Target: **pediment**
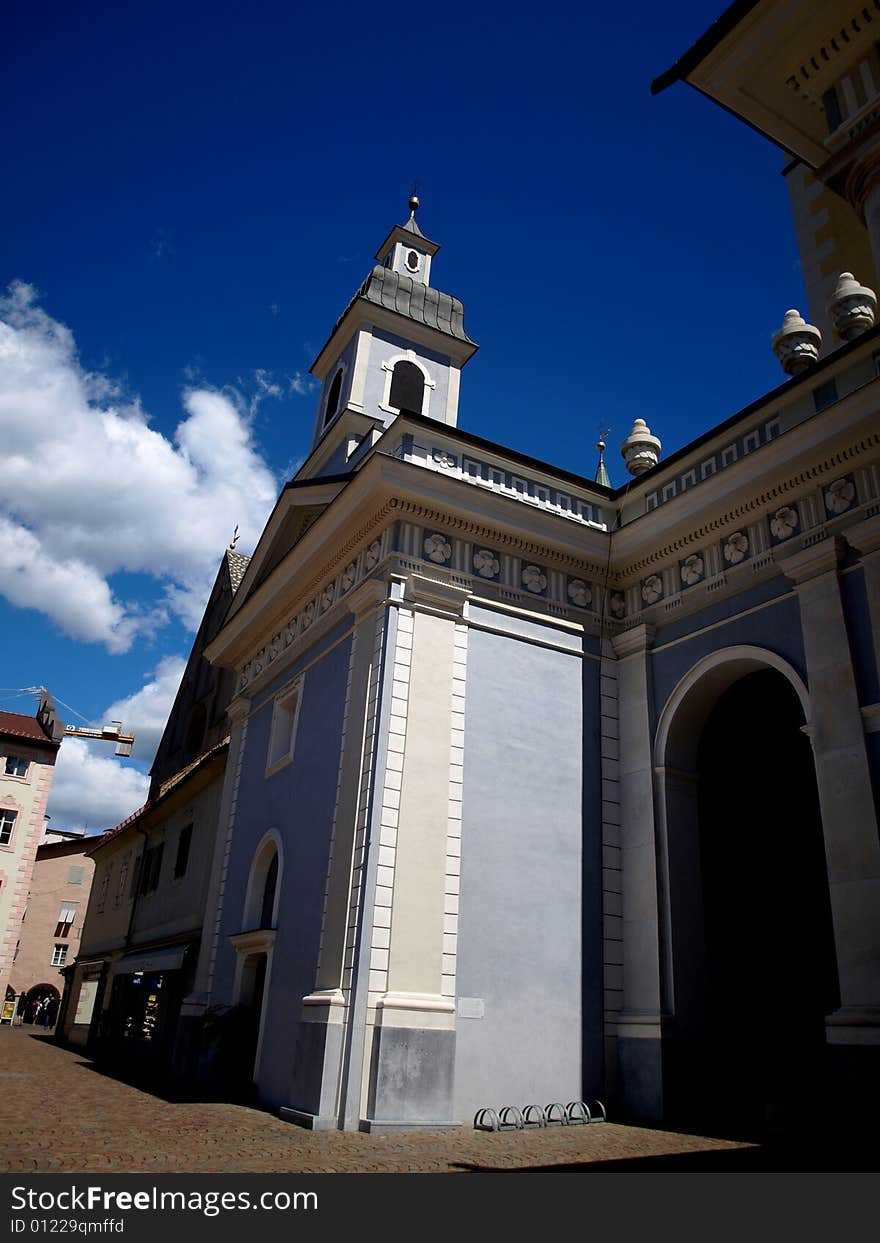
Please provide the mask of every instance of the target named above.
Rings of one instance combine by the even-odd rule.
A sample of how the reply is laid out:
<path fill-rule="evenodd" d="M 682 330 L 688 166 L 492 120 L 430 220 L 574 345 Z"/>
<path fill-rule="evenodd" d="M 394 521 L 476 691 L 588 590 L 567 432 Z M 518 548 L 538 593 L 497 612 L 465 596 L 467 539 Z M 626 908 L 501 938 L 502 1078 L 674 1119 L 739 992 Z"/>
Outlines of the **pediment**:
<path fill-rule="evenodd" d="M 258 543 L 229 613 L 231 618 L 246 601 L 270 576 L 277 567 L 304 536 L 346 484 L 349 478 L 335 477 L 331 480 L 307 480 L 290 482 L 283 491 Z"/>

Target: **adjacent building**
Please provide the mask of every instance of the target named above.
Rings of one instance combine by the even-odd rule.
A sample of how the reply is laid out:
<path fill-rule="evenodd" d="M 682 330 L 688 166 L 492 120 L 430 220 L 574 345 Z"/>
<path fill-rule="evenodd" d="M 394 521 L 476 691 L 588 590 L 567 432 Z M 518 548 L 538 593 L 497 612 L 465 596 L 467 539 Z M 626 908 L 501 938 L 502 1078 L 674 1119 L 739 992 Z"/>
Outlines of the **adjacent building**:
<path fill-rule="evenodd" d="M 88 902 L 94 866 L 87 852 L 96 845 L 96 837 L 87 838 L 83 832 L 48 829 L 37 849 L 26 905 L 18 933 L 18 948 L 10 976 L 10 985 L 19 999 L 17 1012 L 26 1022 L 33 1018 L 37 1001 L 48 1002 L 48 1017 L 54 1024 L 65 983 L 64 969 L 78 954 L 83 920 Z"/>
<path fill-rule="evenodd" d="M 60 1027 L 65 1040 L 127 1065 L 185 1078 L 196 1073 L 207 1003 L 210 915 L 216 908 L 221 860 L 215 845 L 228 747 L 226 708 L 232 688 L 232 677 L 205 661 L 202 650 L 220 628 L 248 561 L 230 548 L 224 556 L 152 768 L 149 798 L 143 807 L 95 843 L 90 851 L 95 877 L 79 951 L 71 973 Z"/>
<path fill-rule="evenodd" d="M 25 914 L 38 845 L 43 837 L 46 810 L 55 762 L 64 729 L 51 698 L 43 692 L 35 716 L 0 711 L 0 1000 L 14 998 L 11 975 L 20 943 L 22 918 Z"/>

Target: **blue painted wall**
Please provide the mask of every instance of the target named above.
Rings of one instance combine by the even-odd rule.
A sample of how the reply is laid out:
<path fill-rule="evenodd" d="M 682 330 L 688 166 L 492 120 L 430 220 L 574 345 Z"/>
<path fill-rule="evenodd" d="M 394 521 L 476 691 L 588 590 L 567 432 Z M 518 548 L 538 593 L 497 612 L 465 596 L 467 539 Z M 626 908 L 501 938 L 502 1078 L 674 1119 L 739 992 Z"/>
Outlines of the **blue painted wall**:
<path fill-rule="evenodd" d="M 457 976 L 457 995 L 484 1001 L 483 1019 L 457 1017 L 455 1116 L 468 1120 L 480 1105 L 541 1103 L 579 1098 L 582 1084 L 582 959 L 583 815 L 582 669 L 579 654 L 547 650 L 519 639 L 472 630 L 469 637 L 464 768 L 462 866 Z M 558 634 L 548 625 L 545 638 Z"/>
<path fill-rule="evenodd" d="M 749 645 L 768 649 L 787 660 L 806 682 L 806 674 L 798 598 L 792 594 L 767 607 L 743 616 L 735 613 L 713 629 L 696 634 L 670 647 L 662 647 L 672 637 L 679 637 L 683 623 L 657 629 L 651 663 L 653 680 L 653 705 L 655 722 L 676 685 L 695 664 L 706 655 L 730 646 Z M 697 630 L 708 623 L 707 614 L 714 617 L 714 608 L 686 618 L 685 630 Z M 754 607 L 754 593 L 749 592 L 730 603 L 742 609 Z"/>
<path fill-rule="evenodd" d="M 410 340 L 374 328 L 372 337 L 364 398 L 364 412 L 370 416 L 382 418 L 387 426 L 396 417 L 379 408 L 384 394 L 386 375 L 381 364 L 409 349 L 413 350 L 418 360 L 423 364 L 435 386 L 431 392 L 429 415 L 445 423 L 450 359 Z"/>
<path fill-rule="evenodd" d="M 327 652 L 334 636 L 327 636 L 319 647 L 325 654 L 305 672 L 293 761 L 270 778 L 264 778 L 272 715 L 272 699 L 256 710 L 249 723 L 238 794 L 238 808 L 224 899 L 212 1003 L 231 1001 L 236 958 L 227 937 L 241 931 L 246 888 L 254 853 L 269 828 L 278 830 L 284 847 L 277 931 L 265 1023 L 259 1085 L 261 1101 L 272 1106 L 287 1104 L 302 997 L 314 988 L 338 770 L 342 724 L 351 641 L 349 636 Z M 286 685 L 315 654 L 314 649 L 274 685 Z"/>

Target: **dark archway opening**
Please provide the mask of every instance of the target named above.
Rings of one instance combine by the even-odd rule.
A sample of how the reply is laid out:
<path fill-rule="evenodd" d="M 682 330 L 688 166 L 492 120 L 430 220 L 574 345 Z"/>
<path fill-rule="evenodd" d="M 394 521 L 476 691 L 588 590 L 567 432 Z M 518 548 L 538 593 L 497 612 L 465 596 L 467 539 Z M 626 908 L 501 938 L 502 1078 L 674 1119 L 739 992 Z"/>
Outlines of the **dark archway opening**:
<path fill-rule="evenodd" d="M 749 1133 L 792 1120 L 803 1110 L 814 1109 L 823 1092 L 824 1017 L 838 1006 L 836 966 L 822 827 L 810 741 L 801 730 L 805 718 L 797 695 L 785 677 L 770 669 L 746 674 L 724 691 L 706 719 L 696 750 L 696 848 L 699 865 L 690 874 L 700 893 L 680 894 L 673 910 L 673 937 L 698 938 L 703 952 L 690 958 L 699 979 L 675 980 L 684 1013 L 674 1020 L 687 1039 L 673 1046 L 663 1069 L 669 1115 Z"/>

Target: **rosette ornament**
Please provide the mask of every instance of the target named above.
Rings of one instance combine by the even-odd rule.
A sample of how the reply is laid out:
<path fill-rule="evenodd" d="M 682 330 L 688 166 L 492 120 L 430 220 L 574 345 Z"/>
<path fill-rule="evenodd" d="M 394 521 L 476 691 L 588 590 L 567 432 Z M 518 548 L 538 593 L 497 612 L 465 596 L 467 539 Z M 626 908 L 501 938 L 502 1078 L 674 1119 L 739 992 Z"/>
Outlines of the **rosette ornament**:
<path fill-rule="evenodd" d="M 444 564 L 450 560 L 452 551 L 451 546 L 441 533 L 433 533 L 424 540 L 424 551 L 429 560 L 435 563 Z"/>
<path fill-rule="evenodd" d="M 651 575 L 642 583 L 641 593 L 643 601 L 649 605 L 656 603 L 661 597 L 663 593 L 662 581 L 659 575 Z"/>
<path fill-rule="evenodd" d="M 792 535 L 799 525 L 799 517 L 796 510 L 788 506 L 784 506 L 777 510 L 770 521 L 771 532 L 780 541 L 787 539 Z"/>
<path fill-rule="evenodd" d="M 592 597 L 592 592 L 590 587 L 584 580 L 578 579 L 571 579 L 568 584 L 567 591 L 568 597 L 572 603 L 581 608 L 585 608 L 591 603 Z"/>
<path fill-rule="evenodd" d="M 488 579 L 494 578 L 498 574 L 500 567 L 500 563 L 491 550 L 485 549 L 479 549 L 474 553 L 473 560 L 474 569 L 479 576 Z"/>
<path fill-rule="evenodd" d="M 738 564 L 745 559 L 749 551 L 749 543 L 747 535 L 741 531 L 733 533 L 723 545 L 723 555 L 726 562 L 730 565 Z"/>
<path fill-rule="evenodd" d="M 540 567 L 535 565 L 528 565 L 523 568 L 521 576 L 523 584 L 528 590 L 534 593 L 539 593 L 545 590 L 547 585 L 547 579 Z"/>

